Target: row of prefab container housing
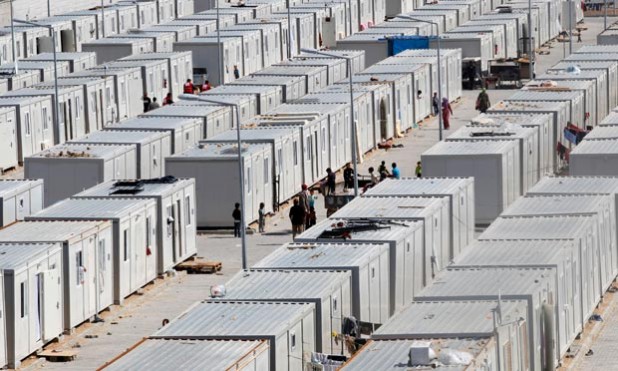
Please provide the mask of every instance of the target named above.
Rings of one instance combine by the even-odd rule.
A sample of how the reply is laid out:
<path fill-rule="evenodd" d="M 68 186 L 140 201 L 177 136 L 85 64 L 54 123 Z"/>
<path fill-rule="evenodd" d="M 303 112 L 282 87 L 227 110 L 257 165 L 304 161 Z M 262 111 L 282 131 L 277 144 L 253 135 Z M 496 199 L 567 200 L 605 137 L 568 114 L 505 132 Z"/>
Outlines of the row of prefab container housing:
<path fill-rule="evenodd" d="M 15 368 L 25 358 L 64 333 L 89 320 L 113 304 L 120 304 L 126 297 L 196 253 L 195 180 L 166 177 L 161 179 L 116 181 L 104 183 L 85 191 L 50 208 L 43 208 L 44 186 L 42 180 L 0 180 L 0 251 L 0 270 L 3 280 L 0 286 L 3 316 L 0 325 L 0 364 Z"/>

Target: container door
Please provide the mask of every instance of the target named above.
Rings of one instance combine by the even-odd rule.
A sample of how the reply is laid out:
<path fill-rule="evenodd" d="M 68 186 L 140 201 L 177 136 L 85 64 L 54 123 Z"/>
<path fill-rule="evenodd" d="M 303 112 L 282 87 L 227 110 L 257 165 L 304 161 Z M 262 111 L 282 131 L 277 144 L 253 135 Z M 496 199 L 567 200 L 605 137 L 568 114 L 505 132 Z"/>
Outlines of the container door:
<path fill-rule="evenodd" d="M 7 364 L 6 349 L 6 336 L 0 336 L 0 364 L 5 365 Z M 2 305 L 0 308 L 0 334 L 5 334 L 5 317 L 6 319 L 5 310 L 6 306 Z M 2 276 L 0 276 L 0 298 L 3 298 L 3 304 L 5 303 L 4 298 L 5 298 L 4 291 L 4 280 Z M 14 296 L 17 298 L 17 295 Z"/>
<path fill-rule="evenodd" d="M 85 313 L 88 317 L 97 313 L 98 312 L 97 303 L 97 298 L 98 292 L 96 288 L 97 270 L 97 264 L 96 253 L 98 238 L 91 236 L 84 243 L 84 265 L 86 269 L 84 280 L 84 301 L 87 305 Z"/>
<path fill-rule="evenodd" d="M 133 242 L 132 249 L 134 260 L 133 270 L 135 274 L 135 285 L 133 289 L 136 290 L 146 283 L 147 271 L 146 257 L 147 253 L 152 254 L 152 251 L 148 251 L 151 247 L 150 235 L 148 228 L 152 225 L 149 217 L 144 218 L 143 216 L 133 220 L 132 230 L 134 231 L 132 242 Z"/>
<path fill-rule="evenodd" d="M 61 307 L 60 303 L 61 299 L 61 281 L 57 269 L 53 269 L 41 273 L 43 278 L 43 296 L 42 305 L 43 312 L 42 316 L 43 320 L 43 330 L 44 340 L 49 340 L 60 334 L 61 320 Z"/>

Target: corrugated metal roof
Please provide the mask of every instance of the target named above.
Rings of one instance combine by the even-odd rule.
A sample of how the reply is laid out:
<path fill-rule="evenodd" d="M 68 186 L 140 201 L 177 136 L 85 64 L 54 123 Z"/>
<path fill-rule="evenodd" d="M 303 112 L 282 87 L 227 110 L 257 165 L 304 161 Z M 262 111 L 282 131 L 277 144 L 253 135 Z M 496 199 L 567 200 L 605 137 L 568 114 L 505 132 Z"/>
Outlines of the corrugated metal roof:
<path fill-rule="evenodd" d="M 493 139 L 502 140 L 528 138 L 535 134 L 536 130 L 531 128 L 525 128 L 518 125 L 508 124 L 506 125 L 498 126 L 476 125 L 478 126 L 465 126 L 461 127 L 447 137 L 447 140 L 463 139 L 476 140 Z M 473 134 L 477 134 L 479 133 L 493 133 L 494 135 L 473 136 Z"/>
<path fill-rule="evenodd" d="M 481 269 L 475 268 L 448 268 L 437 275 L 432 284 L 422 289 L 420 293 L 415 296 L 415 301 L 435 301 L 441 298 L 464 298 L 477 299 L 482 298 L 486 299 L 497 298 L 499 294 L 506 299 L 516 297 L 534 296 L 544 288 L 543 283 L 553 279 L 553 273 L 550 269 L 524 268 L 486 268 Z"/>
<path fill-rule="evenodd" d="M 96 53 L 92 52 L 57 52 L 56 55 L 56 59 L 60 61 L 78 61 L 91 58 L 96 59 Z M 35 55 L 29 56 L 27 60 L 36 61 L 53 61 L 54 57 L 53 53 L 46 52 L 48 53 L 42 53 Z"/>
<path fill-rule="evenodd" d="M 0 269 L 5 270 L 18 270 L 24 268 L 24 265 L 31 261 L 35 261 L 48 254 L 60 250 L 60 245 L 55 243 L 10 243 L 0 243 Z"/>
<path fill-rule="evenodd" d="M 134 150 L 136 149 L 133 145 L 111 144 L 80 144 L 66 143 L 64 144 L 58 145 L 38 153 L 32 155 L 29 157 L 42 158 L 67 158 L 83 160 L 96 159 L 112 159 Z"/>
<path fill-rule="evenodd" d="M 422 156 L 457 156 L 474 155 L 501 155 L 507 153 L 519 145 L 516 142 L 507 140 L 503 141 L 485 141 L 479 140 L 477 141 L 462 141 L 452 142 L 440 141 L 423 153 Z"/>
<path fill-rule="evenodd" d="M 0 242 L 62 242 L 97 228 L 105 228 L 111 225 L 106 221 L 24 221 L 12 225 L 4 229 L 0 229 Z"/>
<path fill-rule="evenodd" d="M 512 216 L 539 215 L 554 215 L 583 214 L 598 213 L 602 204 L 611 202 L 609 196 L 579 195 L 569 195 L 539 196 L 529 195 L 525 197 L 520 197 L 505 210 L 502 212 L 501 217 Z"/>
<path fill-rule="evenodd" d="M 586 135 L 586 140 L 595 139 L 618 139 L 618 126 L 597 126 L 591 131 Z"/>
<path fill-rule="evenodd" d="M 471 124 L 477 125 L 478 124 L 487 122 L 488 124 L 491 123 L 498 125 L 503 125 L 508 124 L 524 126 L 525 127 L 535 125 L 541 125 L 553 119 L 550 113 L 532 113 L 528 114 L 518 113 L 504 113 L 488 112 L 477 116 L 471 120 Z"/>
<path fill-rule="evenodd" d="M 530 101 L 519 101 L 507 99 L 499 102 L 495 104 L 490 108 L 489 112 L 494 111 L 521 111 L 526 112 L 543 111 L 541 112 L 550 111 L 552 112 L 560 110 L 559 106 L 562 105 L 564 106 L 569 104 L 565 101 L 532 100 Z"/>
<path fill-rule="evenodd" d="M 569 100 L 578 99 L 583 96 L 583 92 L 579 91 L 566 91 L 568 92 L 560 91 L 559 92 L 553 91 L 531 91 L 527 90 L 525 91 L 517 91 L 513 94 L 509 96 L 508 100 L 520 100 L 529 101 L 544 100 L 548 101 L 563 100 Z"/>
<path fill-rule="evenodd" d="M 274 66 L 268 67 L 254 73 L 254 75 L 279 75 L 283 76 L 288 75 L 305 75 L 310 76 L 321 73 L 327 71 L 327 66 L 278 66 Z"/>
<path fill-rule="evenodd" d="M 440 371 L 466 371 L 470 366 L 457 366 L 455 365 L 430 367 L 422 366 L 416 367 L 408 366 L 410 348 L 414 342 L 410 340 L 375 340 L 370 342 L 358 353 L 349 361 L 345 364 L 341 370 L 348 371 L 356 371 L 379 370 L 383 371 L 412 370 L 421 370 L 430 369 Z M 461 340 L 449 339 L 431 340 L 432 348 L 438 355 L 441 349 L 450 349 L 469 353 L 474 357 L 479 356 L 483 351 L 487 345 L 487 340 L 475 339 Z"/>
<path fill-rule="evenodd" d="M 23 192 L 29 189 L 43 185 L 43 179 L 0 179 L 0 198 L 4 198 L 9 197 L 17 193 Z"/>
<path fill-rule="evenodd" d="M 498 301 L 489 300 L 487 301 L 456 301 L 434 302 L 413 302 L 409 304 L 402 310 L 391 318 L 371 335 L 371 339 L 379 339 L 384 340 L 393 339 L 449 338 L 490 337 L 494 335 L 494 323 L 492 314 L 498 306 Z M 528 306 L 523 302 L 512 300 L 502 300 L 500 304 L 504 322 L 510 322 L 525 315 Z"/>
<path fill-rule="evenodd" d="M 482 240 L 475 241 L 470 245 L 459 255 L 454 260 L 451 266 L 456 267 L 467 266 L 471 267 L 492 266 L 516 267 L 553 266 L 563 263 L 567 255 L 578 249 L 577 243 L 571 240 L 511 240 L 507 241 L 493 240 Z"/>
<path fill-rule="evenodd" d="M 268 342 L 256 340 L 181 340 L 147 339 L 105 368 L 110 371 L 116 370 L 120 371 L 131 370 L 197 370 L 207 368 L 211 370 L 222 370 L 235 369 L 244 365 L 247 360 L 251 359 L 253 355 L 257 355 L 269 351 Z"/>
<path fill-rule="evenodd" d="M 95 66 L 92 68 L 98 69 L 115 68 L 138 67 L 142 67 L 163 66 L 167 66 L 167 61 L 163 59 L 146 59 L 142 60 L 117 60 L 105 63 L 105 64 Z"/>
<path fill-rule="evenodd" d="M 181 159 L 194 158 L 218 160 L 216 159 L 237 160 L 238 152 L 238 146 L 234 143 L 200 143 L 200 144 L 189 149 L 181 153 L 176 154 L 167 158 Z M 269 145 L 264 144 L 242 143 L 242 155 L 244 156 L 267 151 L 270 149 Z"/>
<path fill-rule="evenodd" d="M 14 96 L 10 97 L 4 96 L 0 96 L 0 106 L 20 106 L 42 101 L 47 100 L 51 101 L 51 97 L 41 92 L 41 95 L 37 96 Z"/>
<path fill-rule="evenodd" d="M 584 45 L 575 52 L 579 54 L 586 53 L 618 53 L 618 46 L 614 45 Z"/>
<path fill-rule="evenodd" d="M 348 242 L 385 242 L 396 242 L 408 235 L 423 224 L 419 222 L 404 221 L 399 223 L 385 226 L 381 229 L 371 230 L 352 233 Z M 318 223 L 295 238 L 295 242 L 317 242 L 319 237 L 324 231 L 331 230 L 336 225 L 340 223 L 346 224 L 347 219 L 326 219 Z M 338 240 L 333 238 L 333 241 L 341 242 Z"/>
<path fill-rule="evenodd" d="M 531 239 L 575 239 L 582 236 L 581 229 L 591 224 L 594 216 L 533 216 L 531 217 L 520 217 L 498 218 L 480 235 L 479 239 L 492 240 L 501 240 L 518 239 L 522 240 Z"/>
<path fill-rule="evenodd" d="M 205 96 L 223 94 L 265 94 L 278 91 L 280 89 L 276 86 L 272 85 L 231 85 L 221 85 L 214 88 L 205 92 L 200 93 L 200 96 L 203 95 Z"/>
<path fill-rule="evenodd" d="M 89 220 L 116 219 L 124 217 L 145 207 L 154 207 L 156 201 L 152 200 L 127 198 L 111 198 L 72 198 L 61 201 L 43 210 L 32 216 L 26 218 L 26 220 L 43 220 L 66 219 L 72 219 L 76 220 L 83 219 Z"/>
<path fill-rule="evenodd" d="M 155 130 L 174 129 L 181 128 L 187 126 L 193 126 L 197 123 L 201 123 L 201 120 L 197 118 L 182 117 L 162 116 L 159 117 L 155 116 L 140 116 L 137 117 L 121 121 L 119 123 L 107 126 L 107 129 L 111 130 L 120 128 L 133 129 Z"/>
<path fill-rule="evenodd" d="M 394 57 L 400 56 L 404 57 L 409 56 L 422 56 L 424 57 L 429 56 L 433 56 L 437 57 L 437 50 L 433 49 L 410 49 L 403 51 Z M 441 57 L 452 56 L 461 56 L 461 49 L 455 49 L 441 48 L 440 53 Z"/>
<path fill-rule="evenodd" d="M 537 80 L 552 80 L 552 79 L 561 81 L 565 80 L 567 81 L 583 79 L 597 79 L 601 77 L 606 76 L 607 72 L 603 69 L 584 69 L 574 73 L 569 73 L 564 70 L 559 70 L 558 72 L 554 72 L 538 75 L 537 76 Z"/>
<path fill-rule="evenodd" d="M 176 51 L 172 52 L 156 52 L 142 53 L 122 58 L 122 60 L 139 60 L 160 59 L 173 59 L 181 57 L 191 56 L 192 55 L 190 51 Z"/>
<path fill-rule="evenodd" d="M 438 178 L 424 177 L 422 178 L 417 178 L 387 179 L 381 182 L 376 186 L 368 190 L 364 196 L 452 196 L 460 192 L 468 187 L 472 187 L 475 179 L 471 177 L 452 177 Z"/>
<path fill-rule="evenodd" d="M 234 85 L 291 85 L 298 82 L 303 80 L 304 76 L 284 76 L 262 75 L 264 76 L 256 75 L 250 75 L 234 81 L 229 84 Z"/>
<path fill-rule="evenodd" d="M 618 153 L 618 139 L 600 139 L 596 140 L 585 140 L 579 143 L 571 153 L 571 156 L 575 155 L 598 154 L 614 154 Z"/>
<path fill-rule="evenodd" d="M 126 180 L 114 180 L 98 184 L 74 196 L 75 197 L 103 197 L 107 196 L 120 197 L 156 197 L 165 196 L 181 190 L 190 185 L 195 183 L 195 178 L 189 178 L 185 179 L 177 179 L 175 182 L 161 181 L 156 182 L 154 178 L 144 181 L 134 180 L 139 183 L 134 186 L 118 184 L 120 182 L 126 182 Z M 129 193 L 118 193 L 119 190 L 128 190 L 138 189 L 138 191 Z"/>
<path fill-rule="evenodd" d="M 145 145 L 169 136 L 171 134 L 154 131 L 141 131 L 137 130 L 133 131 L 124 130 L 120 131 L 116 130 L 105 130 L 101 131 L 94 131 L 84 136 L 72 141 L 75 143 L 108 143 L 131 144 L 138 144 Z"/>
<path fill-rule="evenodd" d="M 608 194 L 615 195 L 618 191 L 618 177 L 598 177 L 594 176 L 578 177 L 569 176 L 567 177 L 544 177 L 534 186 L 528 190 L 527 194 Z"/>
<path fill-rule="evenodd" d="M 239 339 L 262 338 L 268 336 L 278 336 L 284 333 L 289 327 L 293 326 L 310 313 L 315 313 L 315 306 L 311 303 L 268 302 L 234 301 L 222 301 L 203 301 L 197 303 L 154 334 L 151 338 L 191 338 L 214 339 Z"/>
<path fill-rule="evenodd" d="M 563 59 L 566 61 L 618 61 L 618 53 L 574 53 Z"/>
<path fill-rule="evenodd" d="M 87 48 L 87 46 L 92 44 L 97 45 L 106 45 L 131 44 L 131 45 L 152 43 L 151 39 L 135 37 L 116 37 L 110 36 L 103 38 L 89 41 L 81 44 Z"/>
<path fill-rule="evenodd" d="M 618 112 L 609 112 L 608 116 L 607 116 L 603 119 L 599 125 L 601 126 L 606 125 L 618 125 Z"/>
<path fill-rule="evenodd" d="M 381 244 L 331 243 L 290 243 L 282 246 L 271 253 L 257 263 L 252 268 L 331 268 L 335 269 L 343 267 L 358 266 L 365 264 L 373 258 L 389 251 L 387 244 Z"/>
<path fill-rule="evenodd" d="M 167 105 L 151 111 L 146 112 L 141 116 L 166 116 L 189 117 L 196 117 L 203 118 L 213 113 L 225 111 L 230 111 L 230 108 L 222 105 L 210 104 L 197 104 L 192 106 L 182 105 Z"/>
<path fill-rule="evenodd" d="M 601 69 L 610 68 L 617 65 L 617 62 L 613 61 L 564 61 L 556 64 L 548 70 L 556 70 L 560 69 L 565 70 L 573 66 L 577 66 L 581 69 Z"/>
<path fill-rule="evenodd" d="M 577 90 L 586 90 L 593 86 L 594 82 L 590 80 L 577 80 L 561 79 L 557 79 L 553 82 L 555 82 L 557 88 L 565 88 Z M 537 79 L 529 82 L 524 86 L 524 90 L 531 91 L 536 91 L 533 89 L 539 89 L 539 85 L 544 83 L 548 80 L 552 80 L 552 76 L 545 75 L 544 77 L 537 77 Z"/>
<path fill-rule="evenodd" d="M 358 197 L 353 200 L 344 207 L 339 209 L 332 217 L 335 218 L 344 218 L 348 219 L 365 218 L 394 219 L 422 219 L 439 211 L 443 207 L 449 207 L 447 198 L 425 198 L 385 196 L 383 197 Z"/>
<path fill-rule="evenodd" d="M 292 137 L 296 131 L 290 128 L 266 127 L 255 127 L 257 128 L 241 129 L 241 136 L 243 142 L 270 142 L 283 140 L 283 139 Z M 237 142 L 237 130 L 230 130 L 204 140 L 201 142 Z"/>
<path fill-rule="evenodd" d="M 305 114 L 328 114 L 348 109 L 348 104 L 340 103 L 318 103 L 314 104 L 288 103 L 277 107 L 271 111 L 261 116 L 262 117 L 268 117 L 275 116 L 282 114 L 292 114 L 296 115 Z"/>
<path fill-rule="evenodd" d="M 376 64 L 368 68 L 363 71 L 364 74 L 373 73 L 385 73 L 389 74 L 406 73 L 413 73 L 423 69 L 427 68 L 427 64 L 388 64 L 384 61 L 379 64 Z"/>
<path fill-rule="evenodd" d="M 269 269 L 249 269 L 251 270 L 240 271 L 225 284 L 226 290 L 225 300 L 299 300 L 303 301 L 318 300 L 323 300 L 343 285 L 346 281 L 350 282 L 351 275 L 349 271 L 330 271 L 305 269 L 293 270 Z"/>

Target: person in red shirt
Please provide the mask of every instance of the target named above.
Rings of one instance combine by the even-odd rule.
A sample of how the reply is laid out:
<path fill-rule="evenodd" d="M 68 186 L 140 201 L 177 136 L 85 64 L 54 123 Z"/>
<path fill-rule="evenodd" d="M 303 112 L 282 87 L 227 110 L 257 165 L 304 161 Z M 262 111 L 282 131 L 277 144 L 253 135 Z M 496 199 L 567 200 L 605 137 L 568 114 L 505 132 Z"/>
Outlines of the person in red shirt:
<path fill-rule="evenodd" d="M 184 84 L 183 89 L 183 93 L 186 94 L 194 94 L 194 86 L 191 79 L 187 79 L 187 82 Z"/>
<path fill-rule="evenodd" d="M 174 103 L 172 95 L 172 93 L 168 93 L 164 99 L 163 102 L 163 106 L 172 104 Z"/>
<path fill-rule="evenodd" d="M 202 83 L 201 91 L 204 92 L 212 89 L 212 87 L 208 80 L 205 80 L 203 84 Z"/>

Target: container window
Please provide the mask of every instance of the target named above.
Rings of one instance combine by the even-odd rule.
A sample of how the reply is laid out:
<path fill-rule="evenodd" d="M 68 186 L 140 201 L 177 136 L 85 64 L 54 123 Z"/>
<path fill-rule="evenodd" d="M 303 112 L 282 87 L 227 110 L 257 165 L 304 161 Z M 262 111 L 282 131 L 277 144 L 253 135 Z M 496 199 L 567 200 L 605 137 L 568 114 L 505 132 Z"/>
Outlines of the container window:
<path fill-rule="evenodd" d="M 124 261 L 128 261 L 129 257 L 129 230 L 127 229 L 126 228 L 123 232 L 123 257 Z"/>
<path fill-rule="evenodd" d="M 152 240 L 151 239 L 151 219 L 152 218 L 148 217 L 146 219 L 146 245 L 148 249 L 149 247 L 150 249 Z"/>
<path fill-rule="evenodd" d="M 326 128 L 322 128 L 321 135 L 321 148 L 322 152 L 325 152 L 326 150 Z"/>
<path fill-rule="evenodd" d="M 375 278 L 375 267 L 372 267 L 371 270 L 371 278 Z"/>
<path fill-rule="evenodd" d="M 121 98 L 123 103 L 126 103 L 126 85 L 125 81 L 122 81 L 120 86 L 121 92 Z"/>
<path fill-rule="evenodd" d="M 290 345 L 291 351 L 294 351 L 296 347 L 296 335 L 294 331 L 290 331 Z"/>
<path fill-rule="evenodd" d="M 170 222 L 173 218 L 173 211 L 172 206 L 168 206 L 167 209 L 167 236 L 170 237 L 172 236 L 172 223 Z"/>
<path fill-rule="evenodd" d="M 299 142 L 295 141 L 293 143 L 293 153 L 294 165 L 297 166 L 298 164 L 298 143 Z"/>
<path fill-rule="evenodd" d="M 48 112 L 47 107 L 43 107 L 42 110 L 43 128 L 43 130 L 47 130 L 49 126 L 48 117 Z"/>
<path fill-rule="evenodd" d="M 283 163 L 282 154 L 282 150 L 280 147 L 277 152 L 277 157 L 278 161 L 277 168 L 277 173 L 280 174 L 282 173 L 282 161 Z"/>
<path fill-rule="evenodd" d="M 264 184 L 268 185 L 269 183 L 270 178 L 269 173 L 269 159 L 270 158 L 266 157 L 264 159 L 264 166 L 263 164 L 264 172 Z"/>
<path fill-rule="evenodd" d="M 108 109 L 110 106 L 111 108 L 112 102 L 111 104 L 112 99 L 111 94 L 111 87 L 107 86 L 109 87 L 106 87 L 106 101 Z"/>
<path fill-rule="evenodd" d="M 107 258 L 106 253 L 105 239 L 100 239 L 99 242 L 98 247 L 99 251 L 98 255 L 98 262 L 101 273 L 102 272 L 106 270 L 106 262 Z"/>
<path fill-rule="evenodd" d="M 311 140 L 310 136 L 309 138 L 308 136 L 306 139 L 306 155 L 308 160 L 311 161 L 312 161 L 311 141 Z"/>
<path fill-rule="evenodd" d="M 252 172 L 250 167 L 246 169 L 245 176 L 245 181 L 247 188 L 246 187 L 246 192 L 247 194 L 251 194 L 252 188 L 252 181 L 251 176 Z"/>
<path fill-rule="evenodd" d="M 26 283 L 25 281 L 20 283 L 20 318 L 24 318 L 27 314 L 27 292 Z"/>
<path fill-rule="evenodd" d="M 79 119 L 81 115 L 81 100 L 79 96 L 77 96 L 76 99 L 76 105 L 75 109 L 76 113 L 76 118 Z"/>
<path fill-rule="evenodd" d="M 30 114 L 28 113 L 29 112 L 25 113 L 25 132 L 27 136 L 30 136 L 31 134 L 30 118 Z"/>
<path fill-rule="evenodd" d="M 333 296 L 332 300 L 333 310 L 335 312 L 339 311 L 338 310 L 338 301 L 336 296 Z"/>
<path fill-rule="evenodd" d="M 79 286 L 84 282 L 84 278 L 83 257 L 83 253 L 82 251 L 78 251 L 75 255 L 75 261 L 76 267 L 75 265 L 76 275 L 76 285 Z"/>
<path fill-rule="evenodd" d="M 192 222 L 191 217 L 191 209 L 192 211 L 191 205 L 192 205 L 190 196 L 186 196 L 185 199 L 185 217 L 186 225 L 189 226 L 190 226 Z"/>
<path fill-rule="evenodd" d="M 410 252 L 411 248 L 411 244 L 409 243 L 407 243 L 406 246 L 406 251 L 409 252 Z"/>

